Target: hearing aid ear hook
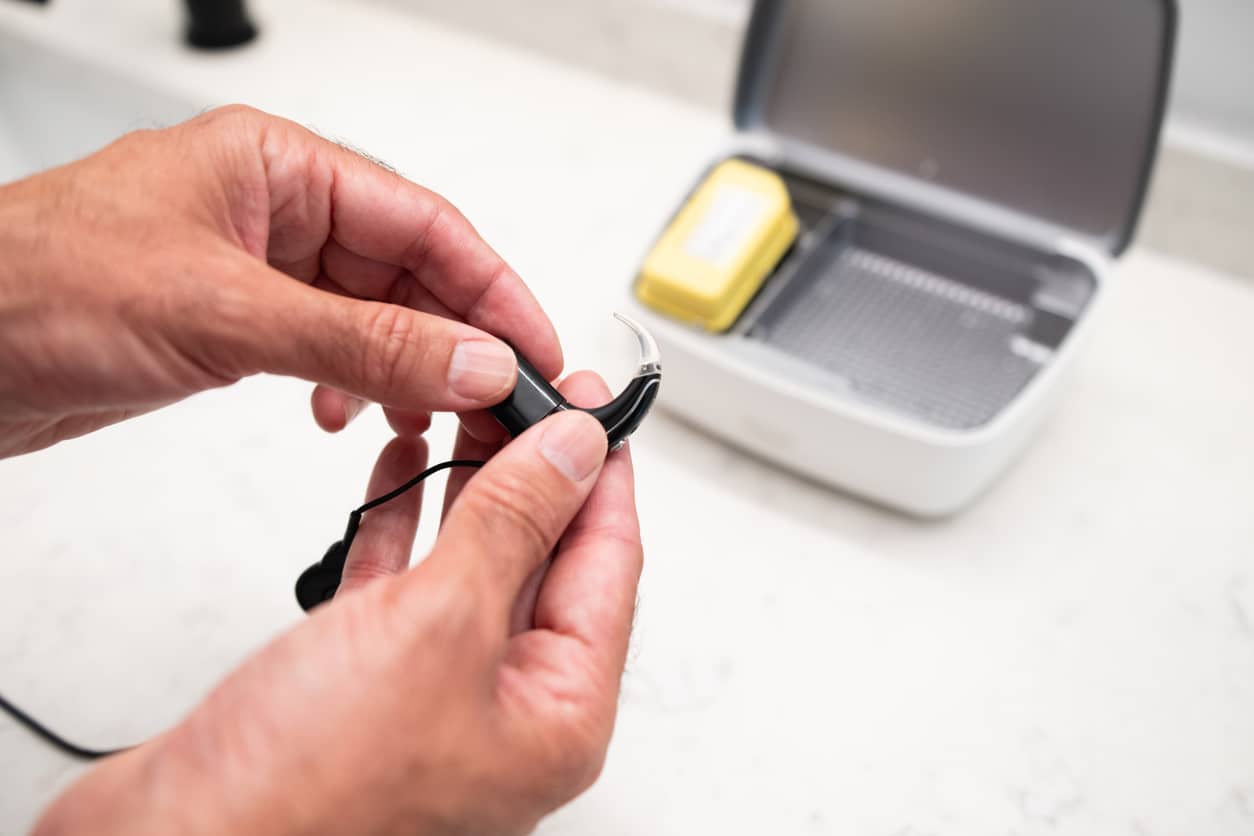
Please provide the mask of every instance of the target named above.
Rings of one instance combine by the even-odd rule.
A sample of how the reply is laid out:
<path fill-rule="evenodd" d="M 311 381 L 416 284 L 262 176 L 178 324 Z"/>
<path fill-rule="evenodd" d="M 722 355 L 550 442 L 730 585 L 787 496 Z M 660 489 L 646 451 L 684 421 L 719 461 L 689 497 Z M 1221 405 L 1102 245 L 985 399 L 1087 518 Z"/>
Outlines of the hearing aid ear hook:
<path fill-rule="evenodd" d="M 596 408 L 576 407 L 568 401 L 515 349 L 518 366 L 518 380 L 514 391 L 503 401 L 489 410 L 512 436 L 516 436 L 549 415 L 562 410 L 579 410 L 594 416 L 605 428 L 611 452 L 621 447 L 647 415 L 658 393 L 661 376 L 660 354 L 655 340 L 640 324 L 620 313 L 614 313 L 615 317 L 633 331 L 639 343 L 641 356 L 638 372 L 620 394 L 608 403 Z"/>

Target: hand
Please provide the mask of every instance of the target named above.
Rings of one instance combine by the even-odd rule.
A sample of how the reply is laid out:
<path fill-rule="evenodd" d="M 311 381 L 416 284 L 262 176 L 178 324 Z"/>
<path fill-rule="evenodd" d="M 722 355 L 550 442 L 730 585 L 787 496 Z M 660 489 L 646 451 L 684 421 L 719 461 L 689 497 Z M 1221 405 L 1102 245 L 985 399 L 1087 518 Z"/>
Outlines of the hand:
<path fill-rule="evenodd" d="M 0 188 L 0 456 L 27 452 L 261 371 L 297 376 L 325 385 L 314 391 L 314 414 L 324 429 L 337 430 L 368 400 L 383 403 L 397 432 L 420 434 L 431 410 L 473 411 L 497 402 L 514 386 L 514 355 L 493 334 L 512 342 L 547 376 L 557 377 L 563 361 L 553 328 L 525 286 L 452 206 L 435 194 L 294 124 L 245 107 L 219 109 L 171 129 L 132 133 L 92 157 Z M 466 419 L 487 438 L 496 429 L 481 415 Z"/>
<path fill-rule="evenodd" d="M 548 418 L 496 453 L 480 472 L 454 471 L 438 543 L 420 566 L 406 570 L 422 499 L 417 490 L 366 514 L 346 564 L 344 582 L 337 596 L 243 665 L 178 727 L 146 745 L 103 762 L 53 806 L 35 833 L 147 833 L 384 834 L 521 834 L 595 780 L 610 737 L 642 563 L 630 461 L 625 450 L 605 460 L 606 434 L 593 418 L 573 410 Z M 396 439 L 381 454 L 367 495 L 377 496 L 425 466 L 427 453 L 422 439 Z M 565 381 L 562 390 L 575 403 L 602 403 L 609 393 L 597 378 L 581 374 Z M 462 432 L 454 455 L 481 458 L 492 448 Z"/>

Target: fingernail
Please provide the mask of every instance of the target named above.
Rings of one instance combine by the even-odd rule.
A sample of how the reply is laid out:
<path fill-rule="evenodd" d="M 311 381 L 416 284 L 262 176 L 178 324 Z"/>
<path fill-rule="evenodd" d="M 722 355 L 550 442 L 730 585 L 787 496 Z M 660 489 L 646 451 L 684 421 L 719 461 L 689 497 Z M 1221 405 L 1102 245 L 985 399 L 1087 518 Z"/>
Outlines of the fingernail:
<path fill-rule="evenodd" d="M 448 382 L 451 390 L 457 395 L 470 399 L 487 401 L 504 394 L 514 381 L 516 372 L 516 360 L 512 351 L 503 343 L 481 339 L 463 341 L 456 346 L 451 358 L 448 374 Z"/>
<path fill-rule="evenodd" d="M 366 405 L 365 400 L 350 397 L 345 400 L 344 407 L 344 423 L 346 427 L 363 410 Z"/>
<path fill-rule="evenodd" d="M 548 419 L 539 443 L 540 453 L 560 471 L 574 482 L 580 482 L 589 477 L 604 460 L 606 452 L 606 438 L 603 428 L 590 416 L 574 417 L 580 413 L 558 415 Z"/>

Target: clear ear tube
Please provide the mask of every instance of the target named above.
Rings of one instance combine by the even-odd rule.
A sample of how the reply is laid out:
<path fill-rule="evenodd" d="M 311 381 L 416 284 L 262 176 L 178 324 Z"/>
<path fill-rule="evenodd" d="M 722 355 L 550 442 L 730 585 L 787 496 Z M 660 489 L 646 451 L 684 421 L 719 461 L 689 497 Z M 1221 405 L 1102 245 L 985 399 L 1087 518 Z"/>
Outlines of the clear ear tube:
<path fill-rule="evenodd" d="M 641 356 L 637 373 L 619 395 L 603 406 L 584 410 L 598 419 L 606 429 L 611 450 L 618 449 L 635 430 L 647 415 L 659 391 L 661 375 L 660 353 L 656 342 L 650 333 L 634 320 L 620 313 L 614 313 L 615 317 L 633 331 L 638 339 Z"/>
<path fill-rule="evenodd" d="M 596 418 L 605 428 L 610 449 L 618 449 L 642 422 L 654 403 L 660 387 L 661 372 L 660 355 L 656 341 L 643 326 L 623 314 L 616 313 L 615 317 L 633 331 L 639 343 L 641 357 L 637 373 L 619 395 L 608 403 L 596 408 L 581 408 L 569 403 L 524 357 L 515 350 L 518 363 L 518 381 L 513 393 L 490 411 L 512 436 L 516 436 L 552 413 L 572 409 L 586 412 Z"/>

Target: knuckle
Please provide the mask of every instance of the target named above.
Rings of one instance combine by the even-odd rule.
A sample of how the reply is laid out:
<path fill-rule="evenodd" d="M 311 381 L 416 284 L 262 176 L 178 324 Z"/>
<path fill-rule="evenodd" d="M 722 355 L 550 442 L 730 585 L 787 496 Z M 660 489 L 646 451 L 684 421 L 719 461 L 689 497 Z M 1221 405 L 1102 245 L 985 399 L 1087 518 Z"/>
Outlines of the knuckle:
<path fill-rule="evenodd" d="M 575 792 L 577 794 L 581 793 L 591 787 L 600 777 L 604 768 L 606 752 L 605 747 L 598 747 L 585 761 L 583 770 L 579 776 Z"/>
<path fill-rule="evenodd" d="M 531 553 L 540 556 L 548 555 L 553 537 L 549 533 L 555 530 L 557 514 L 552 502 L 520 473 L 510 471 L 497 474 L 475 494 L 477 518 L 490 522 L 498 534 L 505 535 Z"/>
<path fill-rule="evenodd" d="M 425 203 L 426 214 L 419 222 L 413 239 L 405 249 L 401 259 L 402 266 L 415 275 L 423 273 L 432 241 L 438 238 L 440 228 L 447 220 L 451 212 L 455 211 L 451 204 L 443 197 L 433 192 L 428 192 Z"/>
<path fill-rule="evenodd" d="M 377 304 L 370 307 L 363 331 L 365 340 L 360 369 L 361 379 L 375 382 L 388 391 L 398 391 L 403 387 L 410 388 L 421 379 L 417 373 L 425 363 L 424 350 L 413 313 L 399 306 L 387 304 Z"/>
<path fill-rule="evenodd" d="M 564 796 L 563 801 L 581 793 L 594 784 L 603 770 L 606 746 L 595 736 L 582 730 L 577 730 L 563 737 L 561 743 L 552 749 L 546 761 L 554 787 Z"/>
<path fill-rule="evenodd" d="M 498 258 L 491 272 L 476 297 L 466 309 L 466 320 L 473 324 L 484 320 L 486 309 L 494 297 L 494 293 L 500 289 L 509 279 L 513 274 L 507 263 L 502 259 Z"/>
<path fill-rule="evenodd" d="M 388 577 L 394 575 L 396 570 L 392 563 L 375 556 L 370 556 L 347 563 L 344 568 L 341 581 L 341 589 L 360 586 L 379 578 Z"/>
<path fill-rule="evenodd" d="M 211 109 L 204 113 L 200 119 L 203 124 L 223 123 L 250 124 L 258 122 L 267 117 L 265 113 L 251 106 L 239 103 L 232 103 Z"/>
<path fill-rule="evenodd" d="M 127 132 L 118 138 L 114 145 L 119 147 L 130 148 L 142 145 L 161 133 L 160 130 L 153 128 L 137 128 Z"/>

